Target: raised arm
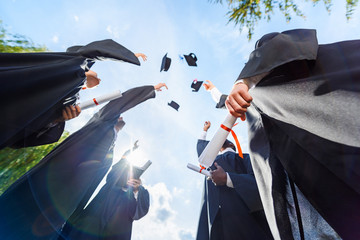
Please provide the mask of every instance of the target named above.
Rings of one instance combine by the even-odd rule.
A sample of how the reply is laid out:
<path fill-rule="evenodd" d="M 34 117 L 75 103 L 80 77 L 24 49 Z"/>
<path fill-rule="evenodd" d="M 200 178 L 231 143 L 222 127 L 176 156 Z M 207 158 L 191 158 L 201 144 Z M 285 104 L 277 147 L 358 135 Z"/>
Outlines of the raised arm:
<path fill-rule="evenodd" d="M 276 68 L 290 62 L 297 60 L 315 60 L 317 55 L 318 45 L 315 30 L 307 29 L 297 29 L 278 33 L 270 33 L 265 35 L 257 42 L 255 50 L 250 54 L 249 59 L 245 66 L 242 70 L 234 86 L 225 103 L 231 115 L 245 120 L 245 114 L 252 100 L 252 98 L 248 92 L 250 88 L 254 87 L 259 82 L 268 74 Z"/>
<path fill-rule="evenodd" d="M 211 125 L 211 122 L 209 121 L 205 121 L 203 128 L 203 131 L 201 135 L 198 140 L 197 145 L 197 152 L 199 157 L 203 151 L 206 147 L 209 142 L 209 141 L 206 140 L 206 136 L 207 132 Z"/>

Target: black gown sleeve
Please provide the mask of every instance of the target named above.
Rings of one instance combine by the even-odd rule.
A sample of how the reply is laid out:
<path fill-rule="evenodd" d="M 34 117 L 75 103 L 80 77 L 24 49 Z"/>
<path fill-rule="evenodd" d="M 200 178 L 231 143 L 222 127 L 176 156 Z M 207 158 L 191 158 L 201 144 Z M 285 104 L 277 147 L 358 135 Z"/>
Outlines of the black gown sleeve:
<path fill-rule="evenodd" d="M 39 131 L 32 134 L 11 145 L 12 148 L 16 148 L 31 147 L 49 144 L 56 142 L 59 140 L 64 130 L 65 124 L 65 122 L 61 122 L 51 127 L 44 127 L 43 129 L 39 129 Z"/>
<path fill-rule="evenodd" d="M 149 99 L 151 98 L 155 98 L 155 90 L 153 86 L 143 86 L 139 87 L 133 88 L 123 93 L 122 97 L 115 99 L 111 101 L 98 112 L 95 117 L 97 117 L 105 121 L 112 119 L 117 119 L 120 115 L 122 113 Z"/>
<path fill-rule="evenodd" d="M 69 53 L 73 53 L 90 59 L 97 60 L 117 60 L 126 62 L 131 63 L 137 65 L 141 65 L 138 59 L 133 52 L 116 42 L 110 39 L 105 39 L 107 40 L 95 41 L 90 43 L 84 46 L 73 46 L 68 48 L 67 51 Z"/>
<path fill-rule="evenodd" d="M 306 29 L 295 29 L 276 34 L 276 33 L 271 34 L 271 39 L 262 40 L 263 38 L 267 38 L 268 34 L 258 41 L 263 43 L 250 54 L 249 59 L 239 76 L 238 79 L 248 78 L 263 73 L 269 72 L 275 68 L 284 64 L 297 60 L 316 60 L 318 49 L 318 44 L 316 34 L 316 30 Z"/>
<path fill-rule="evenodd" d="M 243 174 L 240 174 L 232 172 L 228 173 L 232 181 L 234 187 L 236 191 L 246 204 L 250 211 L 251 212 L 255 212 L 263 209 L 255 177 L 253 171 L 251 167 L 250 159 L 248 154 L 244 154 L 244 159 L 236 159 L 243 162 L 247 172 Z"/>
<path fill-rule="evenodd" d="M 199 139 L 197 143 L 197 150 L 198 156 L 200 156 L 206 147 L 209 142 L 210 141 L 204 140 Z"/>
<path fill-rule="evenodd" d="M 134 220 L 138 220 L 143 217 L 147 214 L 149 210 L 150 202 L 149 192 L 142 186 L 140 186 L 137 200 L 136 210 L 135 214 L 133 218 Z"/>

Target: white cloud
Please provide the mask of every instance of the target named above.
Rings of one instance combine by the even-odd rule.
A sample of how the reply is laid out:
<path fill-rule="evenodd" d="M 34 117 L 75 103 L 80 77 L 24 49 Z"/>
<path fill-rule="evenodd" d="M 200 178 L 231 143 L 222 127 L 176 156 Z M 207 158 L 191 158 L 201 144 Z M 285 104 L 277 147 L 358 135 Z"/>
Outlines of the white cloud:
<path fill-rule="evenodd" d="M 183 194 L 184 193 L 184 189 L 176 187 L 174 187 L 172 192 L 174 196 L 179 196 Z"/>
<path fill-rule="evenodd" d="M 55 34 L 52 38 L 52 40 L 54 43 L 58 43 L 59 39 L 60 38 L 56 35 Z"/>
<path fill-rule="evenodd" d="M 176 224 L 176 217 L 178 213 L 172 206 L 173 196 L 164 182 L 161 182 L 151 186 L 145 186 L 148 190 L 151 197 L 149 213 L 144 217 L 138 221 L 134 221 L 133 225 L 132 238 L 134 240 L 140 240 L 144 239 L 149 240 L 156 239 L 179 240 L 190 240 L 194 239 L 194 232 L 187 229 L 183 229 Z"/>
<path fill-rule="evenodd" d="M 125 36 L 125 34 L 130 28 L 130 24 L 124 24 L 126 25 L 117 26 L 109 25 L 106 27 L 106 31 L 110 34 L 111 38 L 118 39 L 124 36 Z"/>
<path fill-rule="evenodd" d="M 79 21 L 79 17 L 76 15 L 74 15 L 74 19 L 77 23 Z"/>

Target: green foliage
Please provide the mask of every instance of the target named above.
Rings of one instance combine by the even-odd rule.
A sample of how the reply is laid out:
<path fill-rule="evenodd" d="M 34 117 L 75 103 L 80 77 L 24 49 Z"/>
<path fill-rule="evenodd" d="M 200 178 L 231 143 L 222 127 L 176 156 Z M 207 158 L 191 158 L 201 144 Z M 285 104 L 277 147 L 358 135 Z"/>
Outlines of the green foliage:
<path fill-rule="evenodd" d="M 240 32 L 245 26 L 248 30 L 248 40 L 251 40 L 256 25 L 260 20 L 265 19 L 270 22 L 271 17 L 274 13 L 274 9 L 278 8 L 280 12 L 284 14 L 286 21 L 289 22 L 293 13 L 297 16 L 305 18 L 305 16 L 299 9 L 296 3 L 295 4 L 296 0 L 226 0 L 228 6 L 230 10 L 227 14 L 229 17 L 229 22 L 234 22 L 236 26 L 238 24 Z M 346 18 L 349 20 L 359 0 L 346 0 Z M 315 5 L 322 1 L 324 4 L 326 9 L 330 14 L 332 0 L 309 0 Z M 210 0 L 208 1 L 222 4 L 224 2 L 221 0 Z"/>
<path fill-rule="evenodd" d="M 59 141 L 55 143 L 41 146 L 24 148 L 18 149 L 7 148 L 0 150 L 0 195 L 13 183 L 20 177 L 28 171 L 33 167 L 54 148 L 67 138 L 70 134 L 68 132 L 64 132 Z"/>
<path fill-rule="evenodd" d="M 13 34 L 8 32 L 3 25 L 1 19 L 0 22 L 0 52 L 7 52 L 11 53 L 20 52 L 43 52 L 48 50 L 45 46 L 39 46 L 34 44 L 30 39 L 25 36 L 18 34 Z"/>
<path fill-rule="evenodd" d="M 7 148 L 0 150 L 0 195 L 15 181 L 34 166 L 57 145 L 67 137 L 69 133 L 65 132 L 57 143 L 36 147 L 17 149 Z M 8 32 L 3 25 L 0 19 L 0 52 L 7 52 L 11 53 L 20 52 L 42 52 L 48 49 L 44 46 L 36 46 L 28 37 L 18 34 L 13 34 Z"/>

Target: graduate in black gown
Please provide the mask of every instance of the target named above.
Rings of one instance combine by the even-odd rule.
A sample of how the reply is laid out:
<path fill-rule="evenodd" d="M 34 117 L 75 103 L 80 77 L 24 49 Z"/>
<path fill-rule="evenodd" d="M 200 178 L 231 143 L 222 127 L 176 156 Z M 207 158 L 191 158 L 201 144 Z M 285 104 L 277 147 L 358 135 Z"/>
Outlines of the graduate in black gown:
<path fill-rule="evenodd" d="M 64 121 L 76 117 L 81 110 L 68 106 L 66 113 L 73 115 L 62 119 L 63 111 L 67 107 L 63 104 L 72 105 L 76 100 L 76 95 L 80 90 L 84 84 L 86 77 L 98 78 L 92 74 L 93 72 L 89 70 L 96 60 L 104 60 L 108 59 L 128 62 L 137 65 L 141 65 L 137 57 L 141 57 L 146 61 L 146 56 L 142 54 L 135 54 L 126 48 L 110 39 L 105 40 L 96 41 L 84 46 L 75 46 L 68 48 L 66 52 L 15 53 L 0 53 L 0 81 L 1 85 L 0 96 L 0 111 L 2 114 L 0 121 L 0 149 L 8 146 L 17 148 L 30 146 L 34 146 L 52 143 L 58 141 L 64 129 Z"/>
<path fill-rule="evenodd" d="M 121 97 L 111 101 L 95 114 L 84 127 L 71 135 L 48 154 L 34 167 L 26 173 L 7 189 L 0 197 L 0 239 L 16 240 L 48 239 L 56 234 L 72 214 L 82 211 L 94 191 L 112 164 L 111 149 L 116 137 L 116 131 L 123 121 L 119 120 L 120 114 L 141 103 L 155 96 L 155 90 L 161 91 L 161 87 L 167 87 L 162 82 L 154 86 L 144 86 L 131 89 L 123 93 Z"/>
<path fill-rule="evenodd" d="M 131 178 L 131 163 L 127 161 L 126 156 L 131 151 L 127 151 L 123 156 L 120 161 L 113 166 L 106 179 L 106 183 L 88 206 L 77 215 L 71 216 L 62 231 L 59 240 L 96 240 L 104 239 L 121 240 L 131 240 L 132 222 L 141 218 L 146 215 L 149 209 L 150 202 L 149 193 L 141 184 L 141 180 L 137 179 Z"/>
<path fill-rule="evenodd" d="M 360 136 L 359 132 L 360 120 L 360 40 L 353 40 L 320 45 L 318 44 L 315 30 L 297 29 L 278 33 L 265 34 L 256 44 L 256 48 L 251 54 L 226 102 L 227 107 L 232 115 L 245 119 L 245 111 L 249 124 L 250 153 L 255 174 L 268 221 L 274 237 L 278 239 L 297 239 L 301 238 L 314 239 L 322 238 L 333 239 L 337 237 L 336 233 L 343 239 L 360 239 Z M 326 221 L 336 232 L 335 234 L 327 225 Z"/>
<path fill-rule="evenodd" d="M 196 240 L 235 240 L 233 239 L 262 240 L 273 239 L 265 217 L 254 174 L 251 166 L 249 154 L 243 154 L 243 159 L 237 154 L 234 144 L 227 140 L 221 149 L 221 153 L 216 157 L 214 164 L 210 167 L 212 170 L 212 179 L 205 179 L 205 183 Z M 209 141 L 205 141 L 207 129 L 211 126 L 208 120 L 204 125 L 204 135 L 198 140 L 197 147 L 199 157 L 207 145 Z"/>

